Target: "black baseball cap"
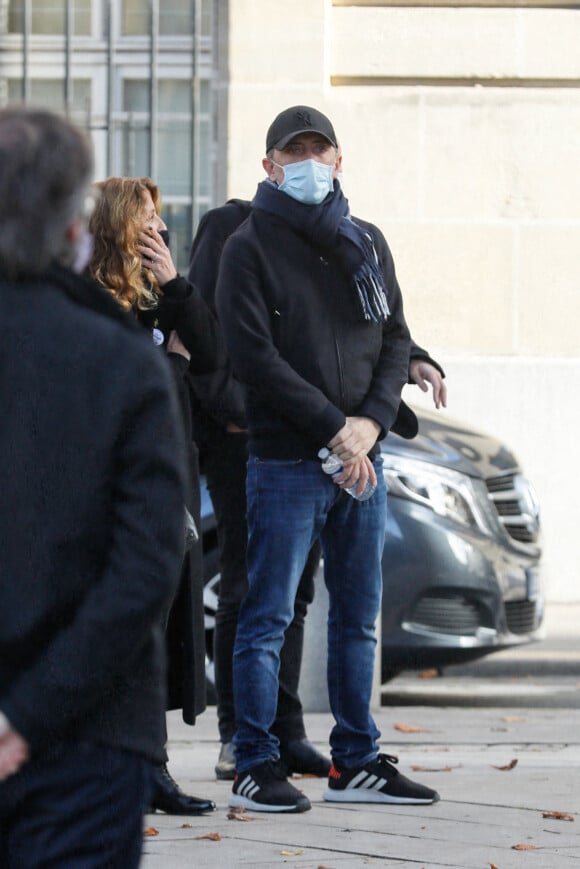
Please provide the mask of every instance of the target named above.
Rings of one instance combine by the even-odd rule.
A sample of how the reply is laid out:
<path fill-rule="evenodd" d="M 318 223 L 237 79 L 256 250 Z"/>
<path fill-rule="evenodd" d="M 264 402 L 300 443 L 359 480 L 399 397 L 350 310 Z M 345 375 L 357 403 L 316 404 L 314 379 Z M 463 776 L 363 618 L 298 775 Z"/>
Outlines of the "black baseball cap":
<path fill-rule="evenodd" d="M 268 130 L 266 140 L 266 153 L 273 149 L 282 150 L 294 136 L 306 132 L 318 133 L 325 137 L 334 147 L 338 147 L 337 138 L 332 125 L 328 118 L 318 110 L 307 106 L 293 106 L 281 112 L 275 119 Z"/>

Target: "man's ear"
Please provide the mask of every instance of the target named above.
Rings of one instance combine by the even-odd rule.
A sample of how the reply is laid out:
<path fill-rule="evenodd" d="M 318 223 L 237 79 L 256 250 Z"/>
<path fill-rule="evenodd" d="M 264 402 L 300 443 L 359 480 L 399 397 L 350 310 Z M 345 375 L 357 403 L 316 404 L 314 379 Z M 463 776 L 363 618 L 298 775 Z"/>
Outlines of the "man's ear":
<path fill-rule="evenodd" d="M 265 156 L 262 161 L 262 165 L 267 175 L 270 180 L 275 180 L 275 169 L 276 169 L 275 165 L 271 159 Z"/>
<path fill-rule="evenodd" d="M 334 169 L 333 174 L 333 179 L 337 177 L 342 170 L 342 152 L 339 144 L 337 151 L 337 155 Z"/>

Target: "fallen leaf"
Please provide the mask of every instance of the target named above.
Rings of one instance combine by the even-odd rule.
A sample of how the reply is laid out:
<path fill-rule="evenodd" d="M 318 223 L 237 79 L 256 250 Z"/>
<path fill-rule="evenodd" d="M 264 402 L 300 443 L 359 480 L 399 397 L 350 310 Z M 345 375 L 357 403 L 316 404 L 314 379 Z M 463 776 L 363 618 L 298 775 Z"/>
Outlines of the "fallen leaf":
<path fill-rule="evenodd" d="M 226 816 L 228 820 L 245 821 L 252 821 L 257 819 L 246 813 L 246 809 L 243 807 L 234 807 L 229 810 Z"/>
<path fill-rule="evenodd" d="M 217 832 L 211 832 L 195 837 L 196 840 L 208 839 L 212 841 L 221 841 L 221 835 Z"/>
<path fill-rule="evenodd" d="M 283 850 L 279 853 L 283 856 L 298 856 L 303 854 L 305 852 L 302 850 Z"/>
<path fill-rule="evenodd" d="M 423 679 L 429 679 L 438 678 L 440 675 L 440 671 L 436 669 L 426 669 L 418 672 L 418 678 Z"/>
<path fill-rule="evenodd" d="M 498 867 L 494 864 L 490 864 L 490 869 L 498 869 Z"/>
<path fill-rule="evenodd" d="M 542 815 L 543 818 L 549 818 L 553 819 L 564 820 L 573 822 L 575 819 L 573 815 L 571 814 L 559 811 L 545 811 Z"/>
<path fill-rule="evenodd" d="M 144 831 L 144 835 L 146 836 L 150 836 L 150 837 L 159 835 L 159 831 L 155 828 L 151 827 L 147 827 Z"/>
<path fill-rule="evenodd" d="M 524 716 L 518 715 L 505 715 L 507 716 L 502 716 L 501 720 L 505 721 L 506 722 L 522 722 L 527 720 Z"/>
<path fill-rule="evenodd" d="M 411 767 L 412 771 L 417 772 L 449 772 L 456 768 L 458 768 L 462 765 L 448 766 L 440 768 L 435 768 L 418 765 L 412 765 Z"/>
<path fill-rule="evenodd" d="M 408 733 L 431 732 L 431 731 L 425 728 L 420 727 L 404 723 L 397 723 L 394 725 L 394 729 L 403 732 Z"/>
<path fill-rule="evenodd" d="M 536 850 L 542 849 L 542 846 L 527 844 L 517 844 L 512 846 L 511 845 L 511 849 L 519 851 L 523 851 Z"/>
<path fill-rule="evenodd" d="M 516 759 L 512 759 L 509 764 L 508 764 L 501 766 L 493 766 L 493 769 L 494 768 L 501 771 L 509 771 L 515 768 L 518 762 L 518 760 Z"/>
<path fill-rule="evenodd" d="M 188 823 L 185 823 L 181 825 L 181 828 L 192 828 L 192 825 Z"/>
<path fill-rule="evenodd" d="M 322 864 L 319 864 L 317 868 L 318 869 L 332 869 L 332 867 L 328 867 Z"/>

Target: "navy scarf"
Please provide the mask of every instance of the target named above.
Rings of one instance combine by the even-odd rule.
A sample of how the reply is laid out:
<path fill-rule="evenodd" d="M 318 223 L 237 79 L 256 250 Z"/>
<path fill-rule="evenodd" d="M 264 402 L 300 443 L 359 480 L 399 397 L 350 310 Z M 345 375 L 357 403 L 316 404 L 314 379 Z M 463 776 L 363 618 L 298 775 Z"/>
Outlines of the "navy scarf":
<path fill-rule="evenodd" d="M 260 183 L 252 203 L 252 207 L 277 215 L 287 222 L 296 232 L 304 236 L 315 246 L 336 255 L 341 267 L 349 277 L 360 306 L 361 315 L 364 320 L 375 322 L 385 321 L 389 313 L 384 280 L 371 235 L 352 221 L 347 200 L 344 196 L 339 183 L 335 183 L 333 190 L 320 205 L 310 205 L 301 203 L 279 190 L 275 184 L 267 180 Z"/>

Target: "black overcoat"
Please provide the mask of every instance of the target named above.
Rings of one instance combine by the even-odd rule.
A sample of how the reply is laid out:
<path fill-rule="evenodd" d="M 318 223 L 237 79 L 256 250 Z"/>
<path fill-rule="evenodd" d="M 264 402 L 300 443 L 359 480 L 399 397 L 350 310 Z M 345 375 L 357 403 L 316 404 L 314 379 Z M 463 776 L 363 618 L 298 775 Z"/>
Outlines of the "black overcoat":
<path fill-rule="evenodd" d="M 0 281 L 0 320 L 4 334 L 0 347 L 0 601 L 0 708 L 37 755 L 73 738 L 102 743 L 145 754 L 159 762 L 163 757 L 164 657 L 161 618 L 175 595 L 183 551 L 183 527 L 180 515 L 184 494 L 182 432 L 170 371 L 136 324 L 105 291 L 62 268 L 50 274 L 15 284 Z"/>
<path fill-rule="evenodd" d="M 186 504 L 200 529 L 200 481 L 198 451 L 193 438 L 190 381 L 190 371 L 204 376 L 224 364 L 225 354 L 216 319 L 194 286 L 181 276 L 163 287 L 164 292 L 159 301 L 159 307 L 151 311 L 139 312 L 139 320 L 163 342 L 159 349 L 165 349 L 171 330 L 175 330 L 191 354 L 190 363 L 181 354 L 167 353 L 174 376 L 188 445 L 187 492 Z M 204 628 L 202 540 L 192 546 L 185 556 L 178 592 L 169 614 L 166 635 L 168 658 L 168 710 L 181 708 L 185 722 L 193 724 L 206 705 L 205 680 L 205 632 Z"/>

